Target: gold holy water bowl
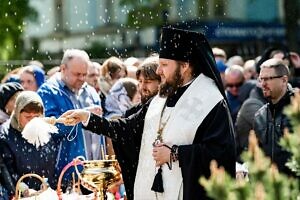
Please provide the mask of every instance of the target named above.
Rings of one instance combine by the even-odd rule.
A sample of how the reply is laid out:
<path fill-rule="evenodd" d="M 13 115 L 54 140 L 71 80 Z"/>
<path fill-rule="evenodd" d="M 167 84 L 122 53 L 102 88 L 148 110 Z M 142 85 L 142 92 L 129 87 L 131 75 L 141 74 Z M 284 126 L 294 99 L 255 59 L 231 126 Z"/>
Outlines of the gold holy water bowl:
<path fill-rule="evenodd" d="M 80 180 L 82 185 L 89 190 L 93 191 L 95 194 L 95 199 L 105 200 L 107 199 L 106 194 L 107 188 L 121 179 L 121 174 L 119 170 L 118 162 L 114 158 L 110 160 L 109 159 L 105 160 L 84 160 L 82 161 L 83 165 L 83 170 L 79 173 L 77 167 L 75 167 L 76 171 L 77 174 Z"/>

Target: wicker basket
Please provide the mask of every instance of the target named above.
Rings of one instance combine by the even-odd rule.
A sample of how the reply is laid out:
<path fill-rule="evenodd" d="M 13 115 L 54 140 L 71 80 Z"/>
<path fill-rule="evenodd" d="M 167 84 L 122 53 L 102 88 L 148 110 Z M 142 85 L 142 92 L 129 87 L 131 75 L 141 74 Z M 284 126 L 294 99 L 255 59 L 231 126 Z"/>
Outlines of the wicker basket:
<path fill-rule="evenodd" d="M 60 174 L 58 181 L 56 192 L 57 192 L 58 199 L 60 200 L 64 199 L 62 197 L 63 194 L 61 188 L 62 179 L 64 175 L 64 174 L 69 168 L 73 166 L 73 167 L 79 165 L 83 165 L 82 159 L 81 161 L 79 158 L 75 158 L 74 160 L 69 163 L 65 166 Z M 74 187 L 79 187 L 76 189 L 80 190 L 80 183 L 79 183 Z M 78 191 L 77 191 L 78 193 L 80 192 Z"/>
<path fill-rule="evenodd" d="M 22 199 L 21 196 L 21 192 L 19 190 L 20 185 L 22 181 L 26 178 L 33 177 L 41 181 L 42 185 L 42 189 L 30 195 L 31 197 L 33 196 L 37 196 L 41 193 L 47 190 L 48 187 L 47 184 L 42 177 L 36 174 L 28 173 L 30 174 L 26 174 L 21 177 L 18 181 L 16 185 L 16 187 L 15 200 L 19 200 Z"/>

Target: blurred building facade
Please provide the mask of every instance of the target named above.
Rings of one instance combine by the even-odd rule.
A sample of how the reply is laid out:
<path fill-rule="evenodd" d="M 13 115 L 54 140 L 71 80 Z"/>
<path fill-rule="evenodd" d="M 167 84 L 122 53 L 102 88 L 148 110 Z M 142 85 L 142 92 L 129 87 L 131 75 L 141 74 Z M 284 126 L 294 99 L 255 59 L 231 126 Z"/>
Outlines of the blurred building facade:
<path fill-rule="evenodd" d="M 103 45 L 109 50 L 114 50 L 120 53 L 122 57 L 137 56 L 146 56 L 148 52 L 157 50 L 160 27 L 156 26 L 151 26 L 139 29 L 133 29 L 126 28 L 127 16 L 131 7 L 119 5 L 121 0 L 31 0 L 31 5 L 39 12 L 38 23 L 28 23 L 24 35 L 24 43 L 26 48 L 29 49 L 33 46 L 38 46 L 39 51 L 52 53 L 55 52 L 60 52 L 67 48 L 80 48 L 85 49 L 89 47 L 94 43 L 98 43 Z M 283 0 L 198 0 L 169 0 L 171 5 L 167 11 L 166 18 L 167 23 L 173 24 L 181 28 L 186 28 L 204 32 L 207 36 L 212 46 L 219 46 L 226 49 L 229 54 L 238 54 L 250 57 L 256 54 L 269 43 L 276 42 L 284 40 L 285 30 L 282 22 L 284 17 L 283 6 Z"/>

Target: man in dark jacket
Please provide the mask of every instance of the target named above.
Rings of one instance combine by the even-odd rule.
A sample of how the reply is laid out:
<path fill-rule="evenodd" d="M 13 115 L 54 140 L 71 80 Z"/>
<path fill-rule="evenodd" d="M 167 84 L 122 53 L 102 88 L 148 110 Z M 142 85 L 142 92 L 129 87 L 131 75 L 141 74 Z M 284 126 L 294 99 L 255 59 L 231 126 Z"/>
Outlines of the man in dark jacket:
<path fill-rule="evenodd" d="M 261 69 L 259 77 L 264 97 L 268 99 L 268 103 L 266 104 L 260 109 L 255 113 L 254 129 L 257 136 L 260 144 L 264 151 L 266 155 L 270 157 L 272 162 L 276 164 L 279 170 L 287 174 L 291 174 L 291 172 L 285 165 L 290 156 L 290 154 L 286 151 L 279 145 L 279 141 L 283 135 L 284 128 L 288 128 L 289 132 L 293 132 L 292 127 L 290 121 L 287 116 L 283 113 L 284 107 L 290 104 L 290 98 L 293 93 L 292 89 L 289 87 L 288 82 L 289 69 L 281 59 L 272 58 L 266 61 L 261 65 Z"/>
<path fill-rule="evenodd" d="M 136 162 L 136 170 L 128 169 L 128 175 L 134 182 L 133 194 L 128 194 L 128 199 L 182 199 L 187 200 L 206 199 L 206 193 L 199 183 L 199 176 L 210 177 L 209 165 L 211 160 L 215 160 L 228 171 L 231 175 L 235 175 L 235 146 L 232 122 L 226 100 L 225 94 L 220 76 L 216 68 L 211 49 L 203 34 L 194 32 L 170 28 L 163 28 L 160 44 L 159 65 L 157 72 L 161 78 L 159 94 L 153 98 L 151 102 L 147 102 L 139 112 L 125 119 L 107 120 L 83 110 L 74 110 L 66 112 L 62 116 L 67 118 L 70 125 L 83 121 L 87 129 L 97 133 L 100 132 L 112 138 L 112 140 L 120 141 L 120 145 L 126 148 L 126 141 L 132 138 L 135 142 L 135 151 L 132 151 L 132 157 Z"/>

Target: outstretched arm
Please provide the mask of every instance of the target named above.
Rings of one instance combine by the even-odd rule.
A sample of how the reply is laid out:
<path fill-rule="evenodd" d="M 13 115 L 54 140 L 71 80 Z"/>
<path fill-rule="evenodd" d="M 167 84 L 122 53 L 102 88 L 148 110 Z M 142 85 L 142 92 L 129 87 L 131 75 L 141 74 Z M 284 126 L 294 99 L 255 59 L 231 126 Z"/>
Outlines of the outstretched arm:
<path fill-rule="evenodd" d="M 64 124 L 67 125 L 72 126 L 80 122 L 84 124 L 84 128 L 89 130 L 97 134 L 102 134 L 111 138 L 112 140 L 120 142 L 126 142 L 129 138 L 134 137 L 141 137 L 143 130 L 145 114 L 146 114 L 149 105 L 145 105 L 141 110 L 127 118 L 113 119 L 109 120 L 103 117 L 94 114 L 82 109 L 70 110 L 61 115 L 60 118 L 64 118 L 65 120 Z"/>

